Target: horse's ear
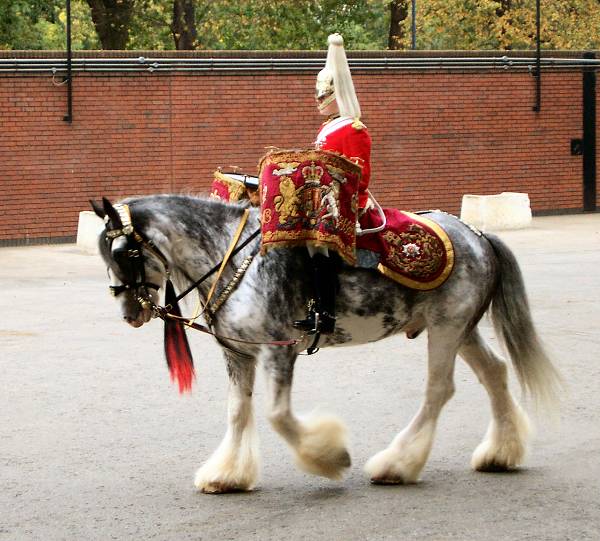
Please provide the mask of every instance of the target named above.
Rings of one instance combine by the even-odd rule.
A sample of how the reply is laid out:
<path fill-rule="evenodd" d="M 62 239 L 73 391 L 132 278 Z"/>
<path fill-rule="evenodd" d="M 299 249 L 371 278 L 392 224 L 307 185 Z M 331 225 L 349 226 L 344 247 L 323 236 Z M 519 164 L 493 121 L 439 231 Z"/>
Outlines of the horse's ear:
<path fill-rule="evenodd" d="M 99 218 L 104 219 L 105 215 L 106 215 L 102 206 L 99 202 L 90 199 L 89 202 L 93 210 Z"/>
<path fill-rule="evenodd" d="M 119 229 L 123 227 L 120 217 L 118 213 L 111 203 L 107 198 L 103 197 L 102 200 L 104 213 L 109 218 L 111 225 L 113 229 Z"/>

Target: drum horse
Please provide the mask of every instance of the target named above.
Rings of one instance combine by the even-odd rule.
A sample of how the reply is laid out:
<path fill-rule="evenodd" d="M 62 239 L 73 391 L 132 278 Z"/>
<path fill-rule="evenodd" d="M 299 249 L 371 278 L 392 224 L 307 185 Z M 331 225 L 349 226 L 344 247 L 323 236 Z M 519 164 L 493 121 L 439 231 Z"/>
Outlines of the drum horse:
<path fill-rule="evenodd" d="M 245 202 L 229 202 L 184 195 L 154 195 L 130 198 L 114 206 L 107 200 L 91 204 L 106 225 L 99 239 L 100 252 L 109 269 L 113 290 L 125 321 L 136 328 L 169 311 L 175 314 L 172 279 L 178 289 L 196 290 L 205 305 L 204 315 L 223 350 L 229 379 L 227 431 L 220 445 L 196 473 L 195 486 L 207 494 L 252 490 L 258 481 L 259 455 L 252 400 L 256 364 L 261 363 L 267 375 L 268 418 L 273 428 L 289 445 L 301 470 L 338 480 L 351 464 L 343 423 L 331 414 L 296 416 L 290 405 L 294 367 L 299 354 L 312 344 L 314 336 L 300 335 L 291 325 L 305 314 L 306 301 L 311 295 L 308 254 L 305 248 L 287 247 L 260 253 L 260 236 L 252 234 L 260 220 L 260 209 Z M 453 375 L 457 353 L 471 367 L 489 395 L 493 415 L 485 436 L 472 455 L 471 465 L 477 471 L 508 471 L 522 464 L 526 450 L 529 420 L 507 388 L 507 363 L 485 343 L 476 325 L 489 309 L 497 335 L 505 346 L 522 388 L 539 404 L 556 404 L 560 390 L 560 377 L 542 347 L 533 324 L 520 269 L 510 249 L 494 234 L 481 234 L 447 213 L 432 210 L 426 216 L 446 233 L 453 247 L 454 269 L 440 286 L 426 291 L 402 286 L 374 269 L 345 265 L 340 266 L 336 332 L 321 338 L 320 347 L 350 346 L 375 341 L 400 333 L 412 338 L 427 329 L 428 370 L 424 401 L 413 419 L 390 443 L 367 462 L 365 470 L 374 484 L 405 484 L 417 482 L 432 447 L 437 421 L 443 407 L 454 393 Z M 218 307 L 208 299 L 216 289 L 229 291 Z M 196 279 L 219 268 L 219 285 Z M 175 369 L 184 389 L 189 386 L 190 372 L 183 376 L 181 367 Z M 159 290 L 167 288 L 166 308 L 159 309 Z M 176 314 L 170 324 L 181 331 L 183 325 Z M 237 249 L 232 252 L 230 239 L 237 236 Z M 187 327 L 207 328 L 187 320 Z M 247 217 L 246 225 L 240 226 L 241 218 Z"/>

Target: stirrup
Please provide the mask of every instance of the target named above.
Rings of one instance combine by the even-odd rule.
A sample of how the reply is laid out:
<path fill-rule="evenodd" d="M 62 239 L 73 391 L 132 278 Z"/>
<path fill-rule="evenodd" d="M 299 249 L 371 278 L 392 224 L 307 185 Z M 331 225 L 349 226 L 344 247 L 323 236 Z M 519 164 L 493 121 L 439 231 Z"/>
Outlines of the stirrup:
<path fill-rule="evenodd" d="M 314 299 L 310 299 L 307 304 L 307 317 L 302 320 L 295 320 L 292 326 L 297 329 L 304 331 L 308 334 L 315 334 L 317 331 L 318 319 L 318 315 L 315 310 L 316 303 Z"/>
<path fill-rule="evenodd" d="M 294 321 L 293 326 L 294 328 L 305 331 L 307 335 L 320 334 L 334 334 L 335 328 L 336 318 L 325 312 L 321 313 L 315 312 L 311 312 L 305 320 L 300 320 Z"/>
<path fill-rule="evenodd" d="M 304 331 L 308 334 L 313 334 L 317 332 L 317 316 L 314 312 L 310 312 L 305 320 L 295 320 L 292 326 L 296 329 Z"/>
<path fill-rule="evenodd" d="M 312 343 L 307 349 L 307 355 L 312 355 L 316 353 L 320 350 L 319 345 L 320 336 L 321 336 L 319 332 L 314 333 L 314 339 Z"/>

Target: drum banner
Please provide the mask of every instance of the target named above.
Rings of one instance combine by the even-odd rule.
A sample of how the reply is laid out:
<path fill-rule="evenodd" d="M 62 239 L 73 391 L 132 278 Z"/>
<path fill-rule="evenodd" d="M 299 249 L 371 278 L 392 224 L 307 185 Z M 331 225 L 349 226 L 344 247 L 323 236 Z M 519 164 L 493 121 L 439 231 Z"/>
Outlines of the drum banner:
<path fill-rule="evenodd" d="M 440 286 L 450 276 L 454 263 L 454 252 L 452 243 L 447 234 L 439 225 L 424 216 L 394 209 L 384 209 L 387 224 L 384 230 L 378 233 L 361 235 L 357 239 L 357 248 L 370 250 L 380 254 L 379 272 L 399 283 L 412 289 L 430 290 Z M 360 219 L 361 229 L 376 228 L 382 221 L 376 209 L 369 209 Z"/>
<path fill-rule="evenodd" d="M 310 149 L 297 151 L 273 151 L 264 156 L 259 165 L 261 198 L 262 254 L 271 248 L 304 245 L 323 246 L 335 251 L 349 264 L 354 265 L 356 261 L 356 237 L 357 194 L 361 173 L 361 167 L 337 153 Z"/>
<path fill-rule="evenodd" d="M 243 199 L 247 199 L 247 193 L 246 186 L 241 182 L 230 177 L 218 170 L 214 172 L 214 177 L 210 197 L 227 202 L 234 202 Z"/>

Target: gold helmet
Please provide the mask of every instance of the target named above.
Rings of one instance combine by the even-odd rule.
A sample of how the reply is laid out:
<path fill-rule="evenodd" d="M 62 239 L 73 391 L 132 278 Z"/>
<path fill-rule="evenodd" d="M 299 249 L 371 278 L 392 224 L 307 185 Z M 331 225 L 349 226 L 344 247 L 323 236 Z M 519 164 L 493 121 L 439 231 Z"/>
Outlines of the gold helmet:
<path fill-rule="evenodd" d="M 325 67 L 318 73 L 316 85 L 316 98 L 320 111 L 326 107 L 335 100 L 341 116 L 347 116 L 360 119 L 361 113 L 360 106 L 356 95 L 344 47 L 343 37 L 336 33 L 328 36 L 328 52 Z"/>

